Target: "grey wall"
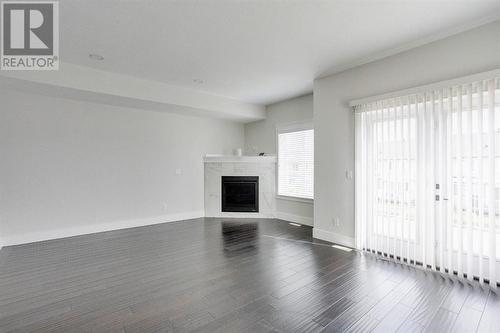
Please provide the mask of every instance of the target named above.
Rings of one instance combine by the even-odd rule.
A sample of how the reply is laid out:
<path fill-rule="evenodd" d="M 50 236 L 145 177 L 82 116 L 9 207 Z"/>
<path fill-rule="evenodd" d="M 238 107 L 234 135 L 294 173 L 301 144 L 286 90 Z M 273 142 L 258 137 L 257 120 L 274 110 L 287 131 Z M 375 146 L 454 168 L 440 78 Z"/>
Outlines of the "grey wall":
<path fill-rule="evenodd" d="M 399 90 L 494 69 L 500 67 L 500 21 L 387 58 L 328 77 L 316 80 L 314 86 L 315 162 L 315 184 L 314 227 L 333 239 L 338 236 L 354 237 L 354 180 L 346 180 L 345 170 L 354 170 L 354 119 L 352 111 L 348 106 L 350 100 Z M 335 227 L 332 222 L 333 217 L 340 217 L 340 226 Z"/>
<path fill-rule="evenodd" d="M 206 153 L 218 153 L 231 154 L 233 149 L 244 145 L 244 129 L 242 124 L 226 121 L 110 106 L 1 90 L 0 129 L 0 237 L 5 243 L 15 243 L 157 222 L 163 220 L 203 215 L 204 207 L 204 174 L 202 155 Z"/>
<path fill-rule="evenodd" d="M 267 106 L 266 111 L 267 117 L 265 120 L 249 123 L 245 125 L 245 153 L 249 155 L 256 155 L 260 152 L 272 154 L 276 154 L 276 127 L 281 124 L 285 124 L 298 121 L 313 120 L 313 96 L 310 94 Z M 309 203 L 278 199 L 277 202 L 277 209 L 278 217 L 309 225 L 313 225 L 313 204 Z"/>
<path fill-rule="evenodd" d="M 272 154 L 276 154 L 276 126 L 297 121 L 309 120 L 313 120 L 313 96 L 310 94 L 267 106 L 266 109 L 266 119 L 264 120 L 248 123 L 245 126 L 245 146 L 246 154 L 251 155 L 256 155 L 261 152 Z"/>

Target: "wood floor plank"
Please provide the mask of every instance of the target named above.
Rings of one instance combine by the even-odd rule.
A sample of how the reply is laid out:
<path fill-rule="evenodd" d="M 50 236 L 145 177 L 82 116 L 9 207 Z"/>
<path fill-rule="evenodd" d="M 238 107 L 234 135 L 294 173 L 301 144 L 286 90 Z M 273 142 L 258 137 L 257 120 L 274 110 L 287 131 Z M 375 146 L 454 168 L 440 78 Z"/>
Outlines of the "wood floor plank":
<path fill-rule="evenodd" d="M 449 293 L 443 302 L 441 306 L 444 309 L 457 313 L 459 313 L 467 298 L 470 291 L 472 287 L 470 285 L 468 281 L 463 281 L 459 279 L 453 279 L 453 286 Z"/>
<path fill-rule="evenodd" d="M 433 318 L 429 324 L 426 328 L 426 332 L 452 332 L 453 330 L 454 324 L 457 318 L 457 313 L 448 310 L 441 307 L 435 314 Z"/>
<path fill-rule="evenodd" d="M 466 299 L 463 306 L 471 308 L 481 312 L 485 311 L 484 310 L 489 293 L 489 287 L 483 284 L 477 283 L 472 283 L 468 285 L 471 290 L 470 290 Z"/>
<path fill-rule="evenodd" d="M 331 322 L 356 303 L 347 298 L 342 298 L 316 317 L 312 320 L 323 326 L 327 326 Z"/>
<path fill-rule="evenodd" d="M 481 320 L 482 312 L 469 307 L 464 306 L 459 313 L 452 329 L 452 332 L 469 333 L 476 332 L 480 321 Z"/>
<path fill-rule="evenodd" d="M 429 286 L 428 284 L 420 295 L 417 303 L 414 303 L 414 309 L 408 318 L 411 321 L 417 323 L 421 326 L 426 327 L 430 322 L 440 308 L 443 301 L 446 298 L 452 287 L 449 279 L 440 276 L 436 276 L 437 284 Z"/>
<path fill-rule="evenodd" d="M 328 324 L 325 328 L 325 332 L 344 332 L 358 321 L 369 312 L 372 307 L 379 301 L 377 299 L 370 297 L 366 297 L 360 301 L 355 303 L 351 306 L 345 311 Z"/>
<path fill-rule="evenodd" d="M 397 303 L 391 308 L 390 312 L 386 313 L 386 315 L 378 320 L 379 324 L 374 328 L 373 332 L 382 333 L 388 333 L 395 332 L 403 325 L 413 309 L 401 303 Z M 369 312 L 368 316 L 371 316 Z"/>
<path fill-rule="evenodd" d="M 403 323 L 398 329 L 396 332 L 403 333 L 417 333 L 424 332 L 425 328 L 424 326 L 415 321 L 411 320 L 407 320 L 403 322 Z"/>
<path fill-rule="evenodd" d="M 495 291 L 490 291 L 487 300 L 484 311 L 482 316 L 478 327 L 477 332 L 483 333 L 490 332 L 500 332 L 500 297 Z"/>
<path fill-rule="evenodd" d="M 367 315 L 366 315 L 361 318 L 353 325 L 346 329 L 344 332 L 349 333 L 367 333 L 371 332 L 378 326 L 380 322 L 376 319 Z"/>

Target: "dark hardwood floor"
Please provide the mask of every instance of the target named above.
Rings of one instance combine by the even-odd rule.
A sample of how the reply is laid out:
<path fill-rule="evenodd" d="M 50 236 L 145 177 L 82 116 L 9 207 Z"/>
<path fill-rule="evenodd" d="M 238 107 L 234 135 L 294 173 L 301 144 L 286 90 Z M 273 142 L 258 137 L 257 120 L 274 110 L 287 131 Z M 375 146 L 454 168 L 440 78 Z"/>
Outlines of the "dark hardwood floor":
<path fill-rule="evenodd" d="M 446 332 L 500 332 L 500 297 L 488 287 L 439 274 L 389 262 L 356 251 L 346 252 L 333 248 L 327 243 L 311 239 L 311 228 L 290 226 L 285 220 L 211 219 L 206 218 L 96 234 L 5 248 L 0 251 L 0 332 L 220 332 Z"/>

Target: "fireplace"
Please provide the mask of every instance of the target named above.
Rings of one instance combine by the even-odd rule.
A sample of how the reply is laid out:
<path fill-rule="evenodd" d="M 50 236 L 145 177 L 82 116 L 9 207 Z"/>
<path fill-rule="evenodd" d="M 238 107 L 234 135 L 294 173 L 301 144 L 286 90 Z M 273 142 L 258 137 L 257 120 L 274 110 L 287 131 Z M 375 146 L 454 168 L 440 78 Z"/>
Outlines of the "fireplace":
<path fill-rule="evenodd" d="M 222 212 L 259 212 L 259 176 L 222 176 Z"/>

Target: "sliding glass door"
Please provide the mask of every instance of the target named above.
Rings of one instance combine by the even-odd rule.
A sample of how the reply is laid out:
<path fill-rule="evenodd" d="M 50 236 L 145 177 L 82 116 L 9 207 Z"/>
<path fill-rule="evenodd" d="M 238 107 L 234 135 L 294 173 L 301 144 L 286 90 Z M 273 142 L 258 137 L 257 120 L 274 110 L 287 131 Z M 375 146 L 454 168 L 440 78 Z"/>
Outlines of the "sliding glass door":
<path fill-rule="evenodd" d="M 494 285 L 499 275 L 500 241 L 499 195 L 500 183 L 500 90 L 498 79 L 492 78 L 466 84 L 447 87 L 356 106 L 356 222 L 358 247 L 398 260 L 464 276 L 489 281 Z"/>

